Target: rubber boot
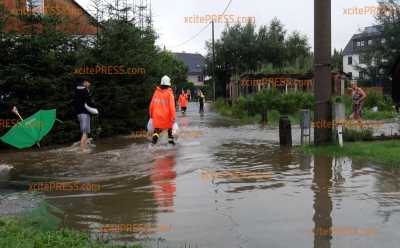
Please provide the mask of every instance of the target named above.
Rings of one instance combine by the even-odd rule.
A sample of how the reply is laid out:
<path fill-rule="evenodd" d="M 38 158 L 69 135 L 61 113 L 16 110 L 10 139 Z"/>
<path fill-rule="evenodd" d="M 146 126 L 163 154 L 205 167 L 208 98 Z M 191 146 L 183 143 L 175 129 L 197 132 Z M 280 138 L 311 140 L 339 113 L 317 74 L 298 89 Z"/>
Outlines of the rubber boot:
<path fill-rule="evenodd" d="M 159 134 L 158 133 L 154 133 L 152 139 L 152 144 L 156 144 L 159 138 Z"/>

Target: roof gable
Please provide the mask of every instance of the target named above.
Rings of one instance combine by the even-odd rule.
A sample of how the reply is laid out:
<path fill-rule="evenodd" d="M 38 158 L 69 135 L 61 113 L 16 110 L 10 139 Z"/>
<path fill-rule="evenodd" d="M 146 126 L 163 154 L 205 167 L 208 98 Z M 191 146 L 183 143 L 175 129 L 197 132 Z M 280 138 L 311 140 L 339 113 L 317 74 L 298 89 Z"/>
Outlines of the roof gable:
<path fill-rule="evenodd" d="M 189 53 L 174 53 L 174 54 L 178 60 L 182 61 L 188 68 L 188 73 L 202 73 L 204 68 L 205 63 L 205 59 L 201 54 Z"/>

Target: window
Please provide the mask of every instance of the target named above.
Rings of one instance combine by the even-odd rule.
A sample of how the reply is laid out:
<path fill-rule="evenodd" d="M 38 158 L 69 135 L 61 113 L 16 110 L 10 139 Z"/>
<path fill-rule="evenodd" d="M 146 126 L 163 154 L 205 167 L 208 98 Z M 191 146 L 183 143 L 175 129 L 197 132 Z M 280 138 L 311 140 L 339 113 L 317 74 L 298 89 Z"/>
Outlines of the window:
<path fill-rule="evenodd" d="M 202 76 L 198 76 L 198 82 L 203 82 L 203 77 Z"/>
<path fill-rule="evenodd" d="M 361 54 L 359 57 L 359 64 L 366 64 L 367 60 L 366 62 L 367 59 L 365 55 Z"/>
<path fill-rule="evenodd" d="M 348 75 L 351 80 L 353 77 L 352 72 L 349 72 Z"/>
<path fill-rule="evenodd" d="M 360 47 L 361 46 L 361 42 L 359 41 L 357 41 L 356 44 L 357 47 Z"/>
<path fill-rule="evenodd" d="M 348 59 L 348 65 L 352 65 L 352 56 L 349 56 Z"/>
<path fill-rule="evenodd" d="M 368 39 L 368 45 L 372 45 L 373 41 L 371 38 L 369 41 Z"/>
<path fill-rule="evenodd" d="M 44 12 L 44 0 L 27 0 L 26 3 L 27 11 L 30 11 L 32 7 L 32 12 L 34 13 L 38 13 L 43 14 Z"/>
<path fill-rule="evenodd" d="M 385 43 L 386 41 L 385 37 L 384 39 L 383 37 L 381 40 L 381 43 Z"/>
<path fill-rule="evenodd" d="M 365 45 L 365 41 L 361 41 L 361 47 L 364 47 Z"/>

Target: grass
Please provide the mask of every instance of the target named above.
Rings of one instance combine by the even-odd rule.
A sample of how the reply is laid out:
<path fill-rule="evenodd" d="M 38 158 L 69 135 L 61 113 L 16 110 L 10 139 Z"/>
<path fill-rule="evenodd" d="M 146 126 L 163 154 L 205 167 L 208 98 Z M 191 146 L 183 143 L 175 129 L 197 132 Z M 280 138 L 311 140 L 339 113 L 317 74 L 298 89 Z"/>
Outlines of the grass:
<path fill-rule="evenodd" d="M 0 217 L 0 247 L 15 248 L 141 248 L 141 246 L 124 246 L 106 245 L 106 244 L 91 240 L 87 234 L 65 228 L 57 229 L 56 227 L 59 223 L 58 219 L 47 213 L 46 207 L 43 206 L 30 213 L 15 217 Z"/>
<path fill-rule="evenodd" d="M 380 112 L 365 111 L 363 117 L 364 119 L 369 120 L 393 120 L 394 118 L 398 116 L 398 114 L 394 111 L 378 111 Z"/>
<path fill-rule="evenodd" d="M 262 119 L 261 114 L 255 114 L 254 116 L 250 116 L 245 112 L 235 112 L 234 107 L 232 107 L 227 104 L 225 104 L 220 102 L 215 104 L 214 103 L 214 108 L 217 112 L 223 116 L 229 117 L 238 120 L 240 124 L 248 124 L 261 123 Z M 278 127 L 279 125 L 279 121 L 281 114 L 276 110 L 269 110 L 268 113 L 268 121 L 266 124 L 273 127 Z M 300 118 L 299 113 L 295 113 L 297 114 L 292 114 L 288 115 L 292 125 L 299 124 L 300 122 Z"/>
<path fill-rule="evenodd" d="M 318 155 L 341 156 L 347 156 L 361 159 L 365 159 L 386 165 L 393 166 L 399 166 L 400 162 L 400 141 L 380 141 L 378 142 L 361 142 L 345 143 L 342 148 L 337 145 L 317 146 L 306 146 L 302 147 L 302 150 L 307 153 L 317 154 Z"/>

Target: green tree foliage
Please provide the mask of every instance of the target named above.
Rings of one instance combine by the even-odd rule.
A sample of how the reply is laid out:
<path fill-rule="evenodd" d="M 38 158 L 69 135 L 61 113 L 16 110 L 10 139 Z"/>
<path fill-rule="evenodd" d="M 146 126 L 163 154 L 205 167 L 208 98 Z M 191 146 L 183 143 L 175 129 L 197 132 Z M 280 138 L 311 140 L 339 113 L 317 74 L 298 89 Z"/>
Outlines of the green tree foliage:
<path fill-rule="evenodd" d="M 343 51 L 342 49 L 339 51 L 335 49 L 334 48 L 334 52 L 331 59 L 331 69 L 338 72 L 343 70 Z"/>
<path fill-rule="evenodd" d="M 151 27 L 140 29 L 133 23 L 121 18 L 109 17 L 99 23 L 100 28 L 96 38 L 77 37 L 68 35 L 56 29 L 56 25 L 65 22 L 63 17 L 29 14 L 17 17 L 23 22 L 24 32 L 5 32 L 0 29 L 0 54 L 0 105 L 0 118 L 16 118 L 10 111 L 11 106 L 17 105 L 24 118 L 41 109 L 57 108 L 57 117 L 65 123 L 57 125 L 50 134 L 42 143 L 63 143 L 78 139 L 79 135 L 79 129 L 72 103 L 74 90 L 77 82 L 87 79 L 92 82 L 91 94 L 100 112 L 98 124 L 101 128 L 103 136 L 128 133 L 145 126 L 148 116 L 148 106 L 155 87 L 159 83 L 162 76 L 166 74 L 170 76 L 173 83 L 181 83 L 185 81 L 187 72 L 183 64 L 168 52 L 160 50 L 155 44 L 157 36 Z M 130 68 L 136 69 L 137 73 L 108 74 L 100 72 L 88 75 L 77 75 L 74 71 L 82 67 L 100 67 L 102 66 L 124 68 L 126 73 Z M 2 13 L 0 4 L 0 22 L 6 18 Z M 8 130 L 0 130 L 1 135 Z"/>
<path fill-rule="evenodd" d="M 315 98 L 311 93 L 305 92 L 295 92 L 283 93 L 276 89 L 265 89 L 252 96 L 239 97 L 237 101 L 230 107 L 232 116 L 240 118 L 244 116 L 254 116 L 261 113 L 265 110 L 272 111 L 277 111 L 282 114 L 294 114 L 302 109 L 313 109 L 315 102 Z M 220 99 L 216 105 L 217 109 L 222 109 L 227 106 L 222 105 Z"/>
<path fill-rule="evenodd" d="M 383 0 L 379 1 L 380 11 L 376 17 L 377 24 L 382 26 L 383 37 L 384 41 L 379 40 L 368 47 L 363 55 L 367 65 L 367 68 L 358 68 L 372 80 L 378 80 L 384 78 L 386 78 L 396 60 L 400 57 L 400 0 Z"/>
<path fill-rule="evenodd" d="M 257 32 L 255 24 L 249 22 L 245 25 L 236 24 L 232 26 L 227 26 L 222 33 L 221 38 L 215 41 L 216 67 L 216 88 L 217 96 L 224 96 L 226 89 L 226 83 L 229 82 L 231 75 L 257 71 L 268 72 L 279 72 L 304 73 L 310 70 L 312 65 L 312 57 L 307 37 L 297 32 L 293 32 L 288 34 L 283 25 L 277 18 L 274 18 L 269 25 L 262 25 Z M 207 42 L 208 53 L 206 60 L 209 75 L 212 75 L 212 44 Z"/>

